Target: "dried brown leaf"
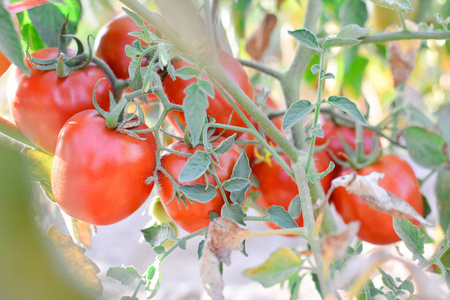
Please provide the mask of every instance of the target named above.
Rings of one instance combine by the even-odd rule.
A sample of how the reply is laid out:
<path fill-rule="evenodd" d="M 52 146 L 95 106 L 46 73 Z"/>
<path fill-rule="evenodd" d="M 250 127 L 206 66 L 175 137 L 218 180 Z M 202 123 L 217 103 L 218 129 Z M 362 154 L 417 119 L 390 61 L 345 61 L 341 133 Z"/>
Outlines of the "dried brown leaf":
<path fill-rule="evenodd" d="M 275 14 L 266 13 L 263 20 L 259 26 L 247 42 L 246 45 L 246 49 L 250 56 L 255 60 L 260 60 L 270 43 L 270 38 L 272 33 L 275 28 L 277 22 L 277 18 Z"/>
<path fill-rule="evenodd" d="M 330 234 L 324 237 L 321 242 L 321 248 L 322 254 L 325 260 L 331 262 L 336 259 L 342 258 L 346 253 L 349 246 L 352 242 L 356 236 L 359 230 L 360 224 L 361 222 L 357 221 L 346 224 L 348 225 L 338 232 Z"/>
<path fill-rule="evenodd" d="M 95 235 L 96 230 L 95 226 L 85 222 L 79 220 L 73 219 L 72 220 L 72 231 L 71 233 L 74 239 L 79 243 L 83 245 L 87 248 L 90 248 L 92 238 L 94 232 Z M 91 225 L 93 229 L 91 231 Z"/>
<path fill-rule="evenodd" d="M 85 250 L 74 243 L 71 237 L 58 232 L 55 226 L 51 226 L 46 236 L 52 243 L 55 247 L 56 252 L 64 263 L 66 263 L 67 270 L 78 283 L 97 295 L 101 295 L 103 288 L 100 280 L 96 275 L 101 271 L 96 264 L 90 259 L 84 255 Z"/>
<path fill-rule="evenodd" d="M 228 265 L 231 263 L 230 256 L 232 250 L 242 250 L 243 246 L 242 241 L 251 236 L 251 231 L 240 228 L 238 224 L 227 218 L 218 217 L 210 223 L 206 241 L 203 248 L 202 255 L 199 262 L 200 274 L 202 280 L 205 288 L 209 296 L 214 300 L 219 300 L 223 299 L 223 290 L 224 286 L 219 263 L 221 261 Z"/>
<path fill-rule="evenodd" d="M 426 220 L 407 202 L 381 187 L 378 184 L 379 179 L 383 178 L 384 174 L 376 172 L 373 172 L 366 176 L 358 175 L 354 171 L 350 174 L 335 178 L 332 182 L 333 189 L 340 186 L 344 187 L 348 193 L 357 195 L 367 204 L 374 209 L 383 213 L 388 214 L 394 217 L 402 219 L 414 219 L 427 226 L 433 226 L 433 223 Z"/>
<path fill-rule="evenodd" d="M 414 60 L 417 56 L 420 45 L 420 41 L 416 40 L 410 40 L 406 41 L 393 41 L 388 43 L 388 47 L 389 59 L 394 80 L 394 83 L 396 87 L 407 80 L 413 70 L 415 66 Z M 418 25 L 411 21 L 406 20 L 407 27 L 411 30 L 418 30 Z M 386 32 L 393 32 L 398 31 L 397 25 L 392 25 L 386 28 Z"/>

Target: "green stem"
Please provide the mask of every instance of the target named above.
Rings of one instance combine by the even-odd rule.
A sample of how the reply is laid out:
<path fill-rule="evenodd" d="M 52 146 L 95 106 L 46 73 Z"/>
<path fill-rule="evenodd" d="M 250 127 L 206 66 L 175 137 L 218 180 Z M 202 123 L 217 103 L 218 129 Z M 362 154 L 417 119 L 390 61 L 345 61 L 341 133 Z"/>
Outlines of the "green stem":
<path fill-rule="evenodd" d="M 208 229 L 208 227 L 201 229 L 190 234 L 184 237 L 183 236 L 183 240 L 188 240 L 205 233 Z M 161 261 L 162 261 L 171 253 L 176 249 L 178 248 L 179 244 L 179 242 L 178 242 L 173 245 L 166 251 L 161 255 L 160 260 Z"/>
<path fill-rule="evenodd" d="M 403 32 L 405 32 L 409 31 L 405 22 L 405 19 L 403 13 L 398 12 L 399 16 L 401 20 L 402 28 Z"/>
<path fill-rule="evenodd" d="M 26 137 L 23 134 L 14 123 L 0 116 L 0 133 L 24 145 L 32 148 L 36 148 L 36 145 L 35 145 Z"/>
<path fill-rule="evenodd" d="M 360 44 L 364 44 L 381 43 L 398 40 L 450 40 L 450 32 L 442 31 L 427 32 L 423 31 L 399 31 L 397 32 L 387 33 L 383 33 L 365 36 L 361 38 L 362 40 Z"/>
<path fill-rule="evenodd" d="M 279 79 L 282 77 L 282 73 L 271 68 L 254 61 L 251 61 L 240 59 L 237 60 L 243 65 L 249 67 L 266 74 L 274 78 Z"/>

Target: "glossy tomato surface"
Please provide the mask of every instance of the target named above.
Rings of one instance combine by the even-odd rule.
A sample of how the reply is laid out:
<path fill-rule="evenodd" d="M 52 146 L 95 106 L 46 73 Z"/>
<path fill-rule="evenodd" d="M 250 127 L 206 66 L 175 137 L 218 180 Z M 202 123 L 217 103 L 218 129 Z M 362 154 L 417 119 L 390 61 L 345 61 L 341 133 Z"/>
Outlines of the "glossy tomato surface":
<path fill-rule="evenodd" d="M 207 110 L 207 114 L 221 124 L 228 124 L 241 127 L 246 127 L 245 123 L 234 110 L 223 95 L 214 87 L 215 98 L 208 97 L 209 106 Z M 252 100 L 254 100 L 253 89 L 250 80 L 240 64 L 236 59 L 226 52 L 218 50 L 218 55 L 221 65 L 230 76 Z M 185 97 L 184 89 L 197 80 L 193 78 L 185 80 L 178 77 L 174 81 L 170 76 L 166 76 L 163 80 L 163 87 L 168 98 L 171 103 L 182 105 Z M 167 116 L 169 121 L 175 128 L 179 134 L 183 134 L 176 122 L 174 116 L 184 125 L 186 124 L 184 113 L 179 111 L 174 111 Z M 178 60 L 173 65 L 176 70 L 191 65 L 183 60 Z M 222 136 L 231 136 L 236 131 L 228 130 Z M 218 134 L 224 130 L 217 129 L 215 134 Z M 244 114 L 249 117 L 248 113 L 243 110 Z M 239 131 L 237 134 L 240 135 Z"/>
<path fill-rule="evenodd" d="M 217 188 L 217 195 L 210 201 L 205 203 L 186 201 L 186 206 L 182 201 L 179 203 L 177 198 L 173 198 L 174 194 L 173 184 L 170 179 L 161 172 L 158 172 L 157 177 L 159 188 L 159 195 L 162 203 L 166 211 L 173 221 L 184 230 L 188 232 L 193 232 L 208 226 L 210 222 L 210 213 L 214 212 L 220 215 L 221 209 L 225 202 L 219 190 Z M 178 177 L 187 161 L 188 157 L 168 152 L 161 156 L 161 165 L 173 178 L 180 185 Z M 240 155 L 240 151 L 234 146 L 232 149 L 219 157 L 221 169 L 215 167 L 218 177 L 221 182 L 228 180 L 231 176 L 233 168 Z M 192 154 L 199 150 L 204 151 L 204 146 L 190 147 L 185 142 L 177 142 L 170 145 L 170 149 L 185 153 Z M 205 175 L 193 181 L 182 182 L 182 184 L 195 184 L 197 183 L 206 184 Z M 216 181 L 212 175 L 207 175 L 209 184 L 216 185 Z M 218 146 L 223 139 L 221 138 L 211 144 L 214 146 Z M 230 194 L 227 192 L 227 199 Z"/>
<path fill-rule="evenodd" d="M 390 215 L 379 212 L 367 205 L 359 196 L 352 194 L 348 194 L 343 187 L 338 187 L 332 194 L 331 201 L 334 202 L 336 209 L 346 223 L 354 221 L 361 221 L 361 227 L 357 236 L 362 240 L 375 244 L 388 244 L 396 242 L 400 240 L 393 228 L 393 219 Z M 413 171 L 407 162 L 396 156 L 392 155 L 384 155 L 378 162 L 374 164 L 357 171 L 357 175 L 367 175 L 373 172 L 385 173 L 384 178 L 380 179 L 379 186 L 408 202 L 419 214 L 423 215 L 423 204 L 418 181 Z M 337 176 L 345 175 L 351 173 L 354 169 L 344 168 Z M 411 221 L 416 225 L 418 225 L 417 221 Z"/>
<path fill-rule="evenodd" d="M 56 146 L 59 131 L 67 120 L 78 112 L 88 109 L 93 109 L 93 93 L 96 83 L 103 78 L 107 78 L 103 71 L 96 66 L 90 65 L 80 70 L 73 72 L 67 77 L 59 78 L 55 70 L 49 71 L 42 71 L 32 68 L 27 59 L 27 64 L 32 72 L 30 78 L 16 68 L 8 83 L 8 97 L 10 108 L 14 121 L 25 136 L 42 149 L 50 153 L 54 153 Z M 103 109 L 109 110 L 109 93 L 112 89 L 111 82 L 107 79 L 101 81 L 96 90 L 96 100 Z M 54 58 L 58 56 L 58 48 L 49 48 L 35 51 L 31 56 L 43 59 Z"/>
<path fill-rule="evenodd" d="M 139 134 L 146 140 L 141 140 L 123 133 L 107 128 L 104 119 L 94 110 L 86 110 L 75 115 L 65 124 L 60 133 L 57 147 L 53 164 L 51 180 L 53 193 L 57 203 L 63 211 L 73 218 L 97 225 L 107 225 L 115 223 L 131 215 L 144 203 L 151 193 L 154 183 L 146 184 L 145 182 L 148 177 L 152 176 L 155 169 L 156 142 L 153 133 Z M 139 129 L 147 128 L 144 123 Z"/>
<path fill-rule="evenodd" d="M 356 148 L 355 144 L 356 140 L 356 136 L 355 129 L 343 126 L 336 125 L 331 121 L 327 119 L 323 119 L 322 128 L 324 133 L 324 137 L 322 138 L 317 137 L 315 145 L 319 146 L 323 145 L 328 141 L 329 143 L 326 149 L 331 152 L 338 158 L 342 160 L 346 160 L 345 155 L 345 150 L 339 138 L 340 135 L 346 143 L 353 149 L 355 150 Z M 374 132 L 367 129 L 363 129 L 363 150 L 365 154 L 370 154 L 373 150 L 372 146 L 373 142 L 372 140 L 375 135 Z M 378 145 L 381 146 L 379 139 L 378 140 Z"/>
<path fill-rule="evenodd" d="M 7 70 L 10 67 L 11 63 L 4 55 L 1 51 L 0 53 L 0 76 L 2 76 Z"/>

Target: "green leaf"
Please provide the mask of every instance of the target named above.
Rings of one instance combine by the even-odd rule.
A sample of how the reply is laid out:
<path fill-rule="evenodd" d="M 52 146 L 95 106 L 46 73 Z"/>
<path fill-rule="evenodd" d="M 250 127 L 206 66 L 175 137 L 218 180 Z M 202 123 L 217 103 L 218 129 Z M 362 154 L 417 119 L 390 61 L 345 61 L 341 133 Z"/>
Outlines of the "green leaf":
<path fill-rule="evenodd" d="M 248 10 L 250 7 L 252 0 L 237 0 L 233 2 L 232 11 L 232 15 L 234 24 L 234 28 L 238 37 L 241 38 L 245 38 L 245 30 L 246 18 L 248 14 Z"/>
<path fill-rule="evenodd" d="M 333 47 L 348 47 L 353 46 L 359 44 L 362 40 L 347 38 L 331 37 L 327 37 L 322 44 L 323 50 L 327 50 Z"/>
<path fill-rule="evenodd" d="M 200 79 L 199 78 L 197 83 L 202 91 L 208 96 L 212 98 L 214 98 L 215 94 L 213 85 L 208 81 L 206 80 Z"/>
<path fill-rule="evenodd" d="M 239 178 L 246 179 L 250 178 L 251 174 L 251 169 L 249 165 L 249 161 L 245 151 L 241 151 L 241 153 L 233 169 L 232 173 L 231 178 Z M 245 202 L 247 191 L 251 188 L 251 184 L 248 179 L 246 186 L 245 184 L 240 190 L 232 191 L 230 195 L 231 202 L 241 205 Z"/>
<path fill-rule="evenodd" d="M 420 235 L 418 228 L 410 221 L 406 219 L 400 219 L 394 218 L 393 226 L 396 233 L 403 241 L 407 247 L 413 255 L 413 260 L 417 259 L 421 262 L 425 260 L 423 256 L 424 250 L 425 236 Z"/>
<path fill-rule="evenodd" d="M 437 123 L 439 127 L 441 134 L 441 136 L 445 139 L 447 144 L 450 145 L 450 103 L 446 103 L 442 105 L 441 105 L 435 113 L 437 119 Z M 448 156 L 450 160 L 450 150 Z M 431 120 L 430 123 L 432 123 Z"/>
<path fill-rule="evenodd" d="M 409 280 L 405 280 L 399 285 L 398 289 L 405 290 L 409 292 L 412 296 L 414 293 L 414 289 L 415 291 L 414 284 Z"/>
<path fill-rule="evenodd" d="M 201 184 L 195 184 L 193 185 L 184 185 L 179 187 L 179 190 L 189 199 L 202 203 L 206 203 L 212 200 L 217 194 L 217 189 L 215 186 L 211 185 L 205 186 L 207 185 Z"/>
<path fill-rule="evenodd" d="M 395 281 L 393 277 L 386 273 L 380 268 L 379 269 L 379 270 L 382 276 L 382 281 L 386 287 L 387 287 L 393 291 L 397 291 L 397 289 L 398 289 Z"/>
<path fill-rule="evenodd" d="M 317 137 L 323 138 L 324 137 L 324 133 L 322 127 L 320 123 L 313 125 L 308 131 L 308 132 Z"/>
<path fill-rule="evenodd" d="M 201 74 L 201 70 L 200 69 L 188 66 L 186 66 L 181 68 L 180 68 L 175 71 L 175 76 L 178 77 L 179 77 L 184 80 L 187 80 L 194 77 L 196 78 L 200 77 Z"/>
<path fill-rule="evenodd" d="M 260 283 L 267 288 L 283 282 L 287 280 L 291 277 L 299 273 L 302 267 L 302 260 L 291 250 L 287 248 L 281 248 L 273 252 L 265 262 L 257 267 L 245 270 L 244 275 Z"/>
<path fill-rule="evenodd" d="M 124 266 L 120 267 L 110 267 L 107 272 L 105 276 L 113 278 L 121 282 L 122 285 L 130 285 L 134 283 L 136 279 L 138 279 L 141 277 L 134 267 L 133 266 L 129 266 L 127 267 Z"/>
<path fill-rule="evenodd" d="M 330 161 L 328 168 L 323 172 L 310 174 L 307 175 L 308 180 L 313 184 L 317 183 L 318 182 L 331 172 L 334 169 L 335 165 L 333 162 L 334 161 Z"/>
<path fill-rule="evenodd" d="M 446 167 L 438 170 L 435 185 L 435 191 L 438 203 L 439 221 L 442 228 L 445 232 L 449 228 L 450 222 L 450 167 Z"/>
<path fill-rule="evenodd" d="M 298 228 L 297 224 L 289 213 L 281 206 L 271 205 L 267 210 L 268 213 L 271 219 L 279 226 L 283 228 Z"/>
<path fill-rule="evenodd" d="M 369 0 L 371 1 L 377 5 L 386 8 L 402 13 L 406 13 L 409 11 L 414 11 L 413 7 L 412 6 L 409 2 L 408 0 Z"/>
<path fill-rule="evenodd" d="M 346 67 L 345 75 L 343 81 L 344 86 L 350 87 L 356 97 L 359 97 L 361 95 L 361 91 L 362 81 L 364 77 L 364 73 L 367 65 L 369 61 L 368 59 L 357 55 L 352 53 L 348 54 L 351 55 L 351 59 L 346 56 L 346 63 L 345 67 Z M 351 49 L 345 49 L 350 51 Z"/>
<path fill-rule="evenodd" d="M 311 68 L 311 72 L 315 75 L 320 72 L 321 69 L 319 64 L 314 64 Z"/>
<path fill-rule="evenodd" d="M 362 37 L 368 34 L 368 32 L 372 29 L 368 28 L 363 28 L 356 24 L 350 24 L 348 25 L 343 27 L 337 35 L 338 38 L 351 39 L 357 39 Z"/>
<path fill-rule="evenodd" d="M 140 27 L 144 27 L 145 25 L 145 24 L 142 18 L 137 14 L 133 11 L 130 10 L 125 7 L 122 7 L 122 9 L 136 24 Z"/>
<path fill-rule="evenodd" d="M 197 151 L 190 157 L 189 157 L 178 178 L 180 182 L 190 181 L 198 178 L 203 175 L 210 165 L 211 163 L 208 153 L 204 151 Z"/>
<path fill-rule="evenodd" d="M 167 224 L 155 225 L 142 230 L 141 231 L 143 234 L 145 241 L 147 242 L 154 248 L 158 246 L 162 246 L 165 241 L 168 240 L 176 240 L 176 235 L 175 230 L 169 223 L 165 223 Z"/>
<path fill-rule="evenodd" d="M 288 212 L 291 216 L 294 219 L 300 218 L 299 217 L 301 213 L 301 203 L 299 195 L 296 195 L 291 201 L 289 205 Z"/>
<path fill-rule="evenodd" d="M 304 45 L 309 48 L 320 53 L 324 50 L 322 50 L 318 43 L 317 38 L 314 33 L 306 29 L 300 29 L 298 30 L 292 31 L 288 31 L 289 34 Z"/>
<path fill-rule="evenodd" d="M 222 183 L 226 191 L 233 192 L 239 191 L 246 187 L 250 182 L 250 180 L 246 178 L 240 178 L 234 177 L 236 178 L 231 178 Z"/>
<path fill-rule="evenodd" d="M 157 259 L 156 260 L 153 265 L 148 268 L 147 273 L 147 285 L 146 283 L 145 289 L 147 292 L 147 299 L 149 299 L 155 296 L 159 289 L 161 281 L 161 260 Z"/>
<path fill-rule="evenodd" d="M 219 155 L 223 155 L 224 154 L 228 151 L 232 149 L 236 137 L 236 133 L 229 137 L 228 137 L 224 140 L 216 147 L 214 151 Z"/>
<path fill-rule="evenodd" d="M 244 218 L 247 216 L 244 212 L 242 207 L 238 204 L 231 204 L 227 205 L 223 205 L 221 212 L 221 216 L 224 217 L 231 219 L 235 221 L 240 224 L 245 226 Z"/>
<path fill-rule="evenodd" d="M 35 182 L 39 183 L 44 192 L 48 199 L 54 202 L 55 200 L 52 192 L 51 183 L 51 174 L 53 162 L 53 157 L 42 151 L 28 148 L 23 150 L 23 152 L 27 158 L 31 161 L 30 168 L 30 179 Z"/>
<path fill-rule="evenodd" d="M 203 126 L 205 122 L 206 116 L 206 111 L 209 106 L 207 96 L 201 88 L 198 83 L 193 83 L 184 90 L 185 96 L 182 106 L 183 110 L 185 114 L 186 121 L 192 134 L 193 144 L 198 145 L 202 131 Z"/>
<path fill-rule="evenodd" d="M 323 75 L 322 80 L 329 79 L 335 79 L 335 78 L 334 74 L 330 73 L 327 73 Z"/>
<path fill-rule="evenodd" d="M 25 74 L 29 76 L 30 75 L 30 71 L 24 62 L 24 56 L 20 36 L 13 22 L 10 14 L 8 9 L 4 5 L 0 0 L 0 52 L 4 54 L 8 59 L 12 63 L 17 66 L 20 71 Z"/>
<path fill-rule="evenodd" d="M 310 101 L 306 100 L 299 100 L 290 105 L 283 118 L 282 129 L 284 131 L 291 127 L 298 121 L 304 117 L 306 115 L 315 109 L 316 106 L 311 103 Z"/>
<path fill-rule="evenodd" d="M 447 157 L 443 152 L 444 146 L 446 143 L 444 139 L 439 135 L 417 126 L 410 126 L 404 129 L 405 134 L 406 146 L 411 157 L 415 162 L 421 166 L 428 168 L 435 168 L 439 166 L 447 161 Z"/>
<path fill-rule="evenodd" d="M 359 121 L 366 127 L 367 123 L 364 117 L 359 110 L 356 104 L 347 98 L 342 96 L 330 96 L 327 101 L 330 104 L 338 108 L 347 113 Z"/>

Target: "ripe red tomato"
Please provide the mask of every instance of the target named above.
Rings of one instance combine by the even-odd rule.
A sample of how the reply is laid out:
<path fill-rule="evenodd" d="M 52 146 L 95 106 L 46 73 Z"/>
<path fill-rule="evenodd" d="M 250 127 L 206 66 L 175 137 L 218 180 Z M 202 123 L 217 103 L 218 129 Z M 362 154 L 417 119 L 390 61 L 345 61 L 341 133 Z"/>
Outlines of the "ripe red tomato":
<path fill-rule="evenodd" d="M 265 209 L 267 209 L 273 205 L 283 206 L 287 212 L 291 201 L 299 193 L 298 188 L 295 182 L 273 157 L 271 157 L 270 164 L 265 161 L 256 162 L 252 167 L 252 171 L 258 181 L 259 185 L 257 189 L 261 194 L 260 198 L 256 202 Z M 313 158 L 318 172 L 322 172 L 327 169 L 331 159 L 325 151 L 321 151 L 314 154 Z M 326 194 L 330 187 L 331 181 L 334 177 L 334 170 L 321 180 L 321 184 Z M 303 218 L 301 214 L 295 221 L 299 227 L 303 227 Z M 285 154 L 281 154 L 282 158 L 289 166 L 290 162 L 288 158 Z M 273 223 L 267 223 L 268 226 L 274 229 L 278 229 L 279 227 Z"/>
<path fill-rule="evenodd" d="M 128 34 L 131 32 L 140 32 L 141 28 L 126 14 L 120 14 L 103 27 L 99 32 L 97 36 L 95 46 L 94 45 L 96 55 L 108 64 L 118 79 L 129 79 L 128 67 L 132 59 L 126 55 L 125 50 L 126 45 L 131 45 L 137 38 Z M 150 25 L 150 31 L 156 34 L 156 29 Z M 144 57 L 141 62 L 145 65 L 148 59 Z M 145 42 L 141 41 L 141 45 L 146 46 Z"/>
<path fill-rule="evenodd" d="M 356 149 L 355 143 L 356 137 L 355 129 L 343 126 L 336 125 L 331 121 L 325 118 L 322 124 L 322 128 L 324 133 L 324 138 L 317 137 L 315 143 L 318 147 L 322 145 L 329 141 L 327 148 L 327 150 L 331 152 L 338 158 L 342 160 L 346 160 L 344 155 L 345 151 L 343 146 L 341 142 L 338 137 L 340 135 L 346 143 L 350 145 L 352 149 Z M 375 134 L 374 132 L 363 128 L 363 149 L 365 154 L 369 154 L 373 151 L 372 140 Z M 381 146 L 379 139 L 378 141 L 379 146 Z"/>
<path fill-rule="evenodd" d="M 358 235 L 359 239 L 375 244 L 387 244 L 396 242 L 400 240 L 393 228 L 393 220 L 392 216 L 377 211 L 366 204 L 359 196 L 352 194 L 348 194 L 344 187 L 338 187 L 332 194 L 331 201 L 335 204 L 337 211 L 346 223 L 357 220 L 361 222 L 361 226 Z M 380 179 L 379 185 L 388 191 L 408 202 L 419 214 L 423 215 L 423 204 L 418 181 L 413 171 L 407 162 L 396 156 L 392 155 L 383 155 L 379 161 L 372 165 L 363 168 L 357 171 L 357 175 L 367 175 L 373 172 L 385 173 L 384 178 Z M 351 173 L 354 169 L 343 168 L 337 176 L 342 176 Z M 415 224 L 418 225 L 418 221 L 411 221 Z"/>
<path fill-rule="evenodd" d="M 16 68 L 10 79 L 7 92 L 10 107 L 13 118 L 18 127 L 26 137 L 42 149 L 50 153 L 55 153 L 58 134 L 65 122 L 72 116 L 81 111 L 94 108 L 92 98 L 95 85 L 101 78 L 107 78 L 103 71 L 95 65 L 90 65 L 80 70 L 75 71 L 65 78 L 59 78 L 55 70 L 49 71 L 42 71 L 32 68 L 27 59 L 26 63 L 32 72 L 30 78 Z M 109 80 L 102 80 L 96 89 L 96 100 L 104 110 L 109 110 L 109 91 L 113 90 Z M 48 48 L 34 52 L 33 57 L 45 59 L 58 57 L 58 48 Z M 71 56 L 76 52 L 70 52 Z"/>
<path fill-rule="evenodd" d="M 7 70 L 11 64 L 11 62 L 4 56 L 2 52 L 0 52 L 0 76 L 2 76 Z"/>
<path fill-rule="evenodd" d="M 187 201 L 185 206 L 183 202 L 179 203 L 176 197 L 170 202 L 174 195 L 173 185 L 169 178 L 158 170 L 157 177 L 159 188 L 159 195 L 162 203 L 166 211 L 173 221 L 184 230 L 191 233 L 208 226 L 210 222 L 209 216 L 212 211 L 220 215 L 221 209 L 225 202 L 219 190 L 217 188 L 217 195 L 210 201 L 206 203 L 194 202 Z M 234 166 L 240 155 L 239 151 L 235 146 L 232 149 L 219 157 L 219 161 L 221 168 L 215 167 L 218 177 L 221 182 L 228 180 L 231 176 Z M 179 185 L 178 177 L 187 161 L 187 157 L 168 152 L 161 156 L 161 165 L 172 177 Z M 203 152 L 204 148 L 202 145 L 194 147 L 189 147 L 185 142 L 177 142 L 170 145 L 170 149 L 185 153 L 192 154 L 199 150 Z M 194 184 L 198 183 L 203 184 L 207 183 L 204 176 L 192 181 L 183 182 L 182 184 Z M 216 185 L 216 181 L 212 175 L 207 175 L 209 184 Z M 211 144 L 214 146 L 218 146 L 223 139 L 221 138 Z M 226 192 L 228 199 L 230 193 Z"/>
<path fill-rule="evenodd" d="M 214 87 L 215 96 L 212 98 L 208 97 L 209 105 L 207 112 L 209 116 L 215 119 L 218 124 L 228 124 L 235 126 L 246 127 L 245 123 L 239 116 L 223 95 Z M 254 99 L 253 90 L 250 80 L 240 64 L 236 59 L 226 52 L 219 50 L 217 52 L 221 65 L 230 76 L 252 100 Z M 179 78 L 172 80 L 171 76 L 166 76 L 163 80 L 163 87 L 168 98 L 171 103 L 182 105 L 185 96 L 184 89 L 197 80 L 193 78 L 186 80 Z M 176 122 L 174 116 L 175 115 L 182 124 L 187 125 L 184 116 L 184 112 L 178 111 L 172 111 L 168 116 L 169 121 L 181 135 L 183 134 Z M 190 66 L 189 63 L 183 60 L 178 60 L 173 65 L 176 70 L 182 67 Z M 237 132 L 228 129 L 223 136 L 227 137 Z M 215 133 L 218 134 L 224 130 L 218 128 Z M 249 114 L 243 109 L 244 114 L 249 118 Z M 232 114 L 230 123 L 229 119 Z M 240 135 L 239 131 L 237 134 Z"/>
<path fill-rule="evenodd" d="M 96 225 L 108 225 L 118 222 L 134 213 L 148 198 L 153 188 L 154 182 L 146 184 L 146 179 L 154 174 L 155 166 L 156 141 L 152 133 L 139 134 L 144 140 L 139 139 L 106 127 L 104 118 L 99 115 L 96 110 L 87 110 L 77 114 L 67 121 L 59 134 L 57 147 L 53 164 L 51 179 L 53 193 L 56 201 L 62 210 L 72 217 Z M 144 123 L 139 129 L 148 128 Z"/>

